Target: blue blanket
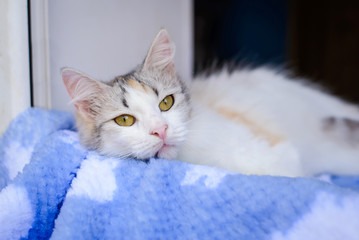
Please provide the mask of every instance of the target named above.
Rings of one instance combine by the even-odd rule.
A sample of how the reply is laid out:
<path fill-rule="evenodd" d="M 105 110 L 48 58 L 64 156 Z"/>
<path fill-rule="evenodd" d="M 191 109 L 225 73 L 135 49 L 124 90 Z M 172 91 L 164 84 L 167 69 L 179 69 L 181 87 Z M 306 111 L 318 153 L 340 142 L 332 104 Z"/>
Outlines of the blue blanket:
<path fill-rule="evenodd" d="M 79 142 L 72 114 L 56 111 L 49 111 L 33 108 L 19 115 L 10 125 L 0 140 L 0 239 L 208 239 L 359 239 L 359 176 L 346 177 L 327 174 L 317 178 L 292 178 L 235 174 L 216 168 L 160 159 L 152 159 L 148 162 L 129 159 L 118 159 L 101 156 L 82 147 Z"/>

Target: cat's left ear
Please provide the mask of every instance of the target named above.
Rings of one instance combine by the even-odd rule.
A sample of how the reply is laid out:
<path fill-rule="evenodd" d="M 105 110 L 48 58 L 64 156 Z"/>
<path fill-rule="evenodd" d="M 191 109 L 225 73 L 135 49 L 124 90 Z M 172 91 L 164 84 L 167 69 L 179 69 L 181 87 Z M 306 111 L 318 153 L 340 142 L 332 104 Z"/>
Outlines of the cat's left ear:
<path fill-rule="evenodd" d="M 67 91 L 69 95 L 72 99 L 72 102 L 79 113 L 84 117 L 92 121 L 96 116 L 97 112 L 97 106 L 94 101 L 100 96 L 111 88 L 105 84 L 95 80 L 78 71 L 67 68 L 63 68 L 62 71 L 62 78 Z"/>
<path fill-rule="evenodd" d="M 143 67 L 144 70 L 163 70 L 167 71 L 171 73 L 175 73 L 175 68 L 173 60 L 175 51 L 175 46 L 171 41 L 168 33 L 165 29 L 161 29 L 155 38 L 152 44 L 144 62 Z"/>

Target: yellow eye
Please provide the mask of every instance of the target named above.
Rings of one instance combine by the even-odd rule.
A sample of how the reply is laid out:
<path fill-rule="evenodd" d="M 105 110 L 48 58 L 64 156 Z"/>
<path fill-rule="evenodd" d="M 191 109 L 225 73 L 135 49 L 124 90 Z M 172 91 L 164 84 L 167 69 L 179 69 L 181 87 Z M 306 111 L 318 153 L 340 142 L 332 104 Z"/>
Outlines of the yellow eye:
<path fill-rule="evenodd" d="M 121 115 L 115 118 L 114 121 L 120 126 L 127 126 L 125 127 L 132 126 L 135 122 L 135 118 L 133 116 L 124 114 L 125 115 Z"/>
<path fill-rule="evenodd" d="M 167 111 L 172 107 L 174 103 L 174 99 L 173 95 L 169 95 L 167 96 L 160 102 L 159 107 L 161 110 L 162 111 Z"/>

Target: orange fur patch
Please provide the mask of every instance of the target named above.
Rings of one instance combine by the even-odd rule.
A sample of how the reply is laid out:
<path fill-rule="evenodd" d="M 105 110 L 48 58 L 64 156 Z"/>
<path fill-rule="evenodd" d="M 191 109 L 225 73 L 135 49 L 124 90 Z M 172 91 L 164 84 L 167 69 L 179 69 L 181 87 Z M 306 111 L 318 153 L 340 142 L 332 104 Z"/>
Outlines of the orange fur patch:
<path fill-rule="evenodd" d="M 140 91 L 147 92 L 148 92 L 148 88 L 143 84 L 135 80 L 131 79 L 130 79 L 127 81 L 130 86 L 135 89 Z"/>
<path fill-rule="evenodd" d="M 263 138 L 268 142 L 270 146 L 274 146 L 278 144 L 279 142 L 283 141 L 283 137 L 273 133 L 262 127 L 257 124 L 249 119 L 243 114 L 238 113 L 230 109 L 222 107 L 219 107 L 215 109 L 219 114 L 235 122 L 245 125 L 250 129 L 253 134 L 259 136 Z"/>

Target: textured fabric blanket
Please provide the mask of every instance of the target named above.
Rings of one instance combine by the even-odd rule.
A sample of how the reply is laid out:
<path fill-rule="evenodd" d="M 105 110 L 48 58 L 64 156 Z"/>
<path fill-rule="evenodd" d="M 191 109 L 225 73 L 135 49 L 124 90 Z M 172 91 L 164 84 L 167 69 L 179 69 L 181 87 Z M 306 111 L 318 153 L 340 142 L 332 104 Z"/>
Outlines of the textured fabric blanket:
<path fill-rule="evenodd" d="M 83 148 L 79 143 L 72 114 L 62 112 L 37 109 L 28 109 L 16 118 L 10 125 L 0 140 L 0 239 L 208 239 L 359 239 L 359 176 L 344 177 L 327 174 L 317 178 L 292 178 L 235 174 L 211 167 L 194 165 L 182 162 L 153 159 L 147 162 L 130 159 L 120 159 L 104 157 Z"/>

